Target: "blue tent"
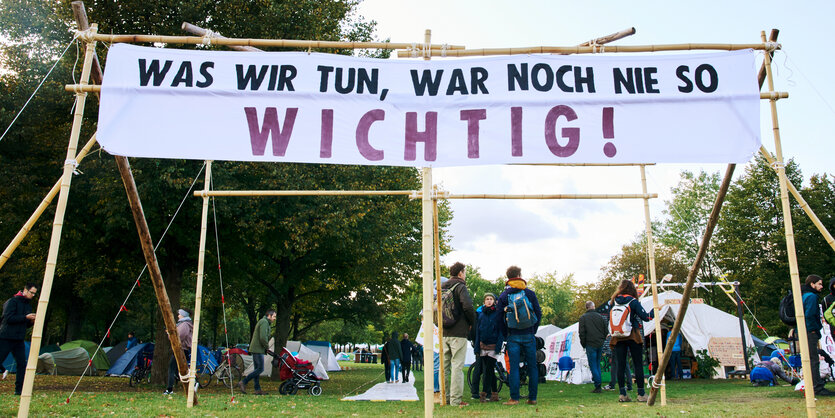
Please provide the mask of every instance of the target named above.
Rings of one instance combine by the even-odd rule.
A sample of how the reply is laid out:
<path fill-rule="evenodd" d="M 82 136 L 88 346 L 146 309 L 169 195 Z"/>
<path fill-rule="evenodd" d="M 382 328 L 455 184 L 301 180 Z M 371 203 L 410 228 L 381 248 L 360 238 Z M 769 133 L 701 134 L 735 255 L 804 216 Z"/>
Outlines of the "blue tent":
<path fill-rule="evenodd" d="M 16 373 L 17 365 L 11 352 L 3 362 L 3 367 L 9 371 L 9 373 Z M 25 341 L 25 356 L 28 358 L 30 350 L 30 343 L 27 341 Z"/>
<path fill-rule="evenodd" d="M 141 343 L 143 344 L 138 344 L 125 352 L 122 356 L 120 356 L 107 372 L 107 375 L 122 376 L 131 374 L 136 366 L 138 358 L 140 357 L 140 353 L 146 352 L 151 356 L 153 355 L 154 347 L 154 343 Z"/>

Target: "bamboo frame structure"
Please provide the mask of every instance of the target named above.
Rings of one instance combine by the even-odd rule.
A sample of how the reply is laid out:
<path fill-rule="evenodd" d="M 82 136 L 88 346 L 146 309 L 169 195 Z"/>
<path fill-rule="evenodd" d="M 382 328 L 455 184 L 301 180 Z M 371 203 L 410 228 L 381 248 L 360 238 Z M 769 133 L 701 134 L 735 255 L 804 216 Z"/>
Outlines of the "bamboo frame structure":
<path fill-rule="evenodd" d="M 437 199 L 433 198 L 434 245 L 434 268 L 436 288 L 435 295 L 441 295 L 440 251 L 439 246 L 439 225 Z M 446 379 L 439 379 L 440 399 L 440 403 L 442 406 L 446 404 Z M 435 297 L 437 312 L 435 320 L 438 324 L 443 324 L 442 313 L 442 301 L 440 297 Z M 439 377 L 445 375 L 445 366 L 443 361 L 439 361 Z M 441 325 L 438 329 L 438 335 L 439 343 L 443 339 L 443 328 Z M 439 344 L 439 360 L 443 357 L 444 348 L 443 344 Z M 434 372 L 434 357 L 433 359 L 433 374 Z"/>
<path fill-rule="evenodd" d="M 491 199 L 508 200 L 512 199 L 519 200 L 557 200 L 561 199 L 570 200 L 593 200 L 616 199 L 642 199 L 657 198 L 659 194 L 448 194 L 444 193 L 442 197 L 446 199 Z"/>
<path fill-rule="evenodd" d="M 367 196 L 400 195 L 409 196 L 416 199 L 421 197 L 420 192 L 405 190 L 239 190 L 206 190 L 193 192 L 194 197 L 230 197 L 263 196 Z"/>
<path fill-rule="evenodd" d="M 797 323 L 805 326 L 797 326 L 804 380 L 806 382 L 805 387 L 806 409 L 808 418 L 816 416 L 816 409 L 811 368 L 807 331 L 805 325 L 805 314 L 802 307 L 800 284 L 790 205 L 787 189 L 788 180 L 785 172 L 779 126 L 777 115 L 776 101 L 770 100 L 770 106 L 772 125 L 772 131 L 774 139 L 776 152 L 776 161 L 774 165 L 779 177 L 780 191 L 784 225 L 784 230 L 789 261 L 789 266 L 794 305 Z M 771 54 L 767 53 L 764 56 L 764 63 L 769 91 L 774 91 L 774 85 L 771 67 Z M 767 40 L 764 30 L 761 34 L 762 41 Z"/>
<path fill-rule="evenodd" d="M 55 184 L 46 195 L 33 213 L 0 256 L 0 270 L 2 268 L 25 237 L 27 236 L 31 229 L 58 193 L 61 187 L 63 175 Z M 80 151 L 76 157 L 76 163 L 80 163 L 96 143 L 96 135 L 94 134 Z"/>
<path fill-rule="evenodd" d="M 662 343 L 660 310 L 658 299 L 658 293 L 656 275 L 655 256 L 649 205 L 649 198 L 644 198 L 643 202 L 645 218 L 645 228 L 647 240 L 647 249 L 649 261 L 649 271 L 650 275 L 653 304 L 656 342 L 656 351 L 659 361 L 662 356 Z M 642 189 L 645 196 L 647 193 L 647 186 L 646 171 L 644 166 L 640 166 L 640 170 Z M 665 377 L 662 377 L 661 398 L 661 405 L 666 407 L 666 387 L 663 386 Z"/>
<path fill-rule="evenodd" d="M 207 224 L 209 204 L 209 196 L 205 194 L 203 196 L 201 222 L 198 257 L 198 264 L 196 278 L 195 303 L 193 323 L 192 344 L 191 356 L 189 364 L 188 380 L 187 403 L 187 408 L 193 407 L 193 400 L 195 396 L 196 368 L 198 353 L 198 344 L 202 304 L 202 296 L 206 247 Z M 204 185 L 204 191 L 209 192 L 211 184 L 211 167 L 212 161 L 206 161 L 206 165 Z"/>
<path fill-rule="evenodd" d="M 488 56 L 501 55 L 553 54 L 589 54 L 610 52 L 617 53 L 660 52 L 702 50 L 725 50 L 729 51 L 746 49 L 763 50 L 769 50 L 774 47 L 779 48 L 777 44 L 760 43 L 740 44 L 698 43 L 684 43 L 679 44 L 634 45 L 626 46 L 575 46 L 571 47 L 551 46 L 544 46 L 509 48 L 463 49 L 444 51 L 433 49 L 428 53 L 432 56 L 453 57 Z M 412 57 L 409 51 L 397 51 L 397 58 L 408 58 Z"/>
<path fill-rule="evenodd" d="M 47 258 L 45 271 L 36 313 L 35 321 L 30 343 L 30 352 L 28 357 L 18 413 L 18 417 L 27 417 L 31 401 L 38 358 L 42 340 L 44 326 L 56 268 L 64 217 L 69 196 L 72 177 L 76 164 L 76 151 L 82 125 L 87 93 L 76 93 L 75 109 L 66 158 L 64 162 L 62 179 Z M 81 76 L 81 83 L 85 84 L 89 80 L 95 51 L 95 42 L 89 42 L 86 46 Z M 97 30 L 97 25 L 93 25 L 90 30 L 94 34 Z"/>
<path fill-rule="evenodd" d="M 422 184 L 423 196 L 421 201 L 422 213 L 422 271 L 424 346 L 424 375 L 428 374 L 429 366 L 427 359 L 432 359 L 434 354 L 432 339 L 434 334 L 433 323 L 430 319 L 433 315 L 432 304 L 433 300 L 432 287 L 433 265 L 432 255 L 433 251 L 433 235 L 432 231 L 433 215 L 431 194 L 432 188 L 432 169 L 425 166 L 422 170 Z M 434 408 L 434 391 L 432 379 L 424 378 L 424 417 L 432 417 Z"/>

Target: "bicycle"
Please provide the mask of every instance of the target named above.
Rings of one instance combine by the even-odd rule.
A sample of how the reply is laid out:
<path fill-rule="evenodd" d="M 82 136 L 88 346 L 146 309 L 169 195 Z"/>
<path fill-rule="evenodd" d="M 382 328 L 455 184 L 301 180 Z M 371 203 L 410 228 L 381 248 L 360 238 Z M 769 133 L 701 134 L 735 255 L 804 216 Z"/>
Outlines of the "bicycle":
<path fill-rule="evenodd" d="M 204 366 L 202 373 L 199 374 L 197 380 L 200 386 L 204 388 L 211 384 L 213 379 L 219 383 L 223 383 L 227 388 L 231 388 L 241 380 L 244 367 L 240 354 L 245 352 L 240 349 L 229 349 L 222 355 L 218 366 L 213 369 L 209 366 Z"/>
<path fill-rule="evenodd" d="M 152 354 L 148 352 L 141 352 L 137 359 L 137 364 L 131 374 L 128 382 L 130 387 L 136 387 L 142 383 L 150 383 L 152 359 Z"/>
<path fill-rule="evenodd" d="M 501 391 L 504 385 L 508 384 L 508 374 L 505 369 L 503 361 L 499 360 L 495 364 L 494 372 L 496 376 L 497 393 Z M 472 391 L 474 384 L 472 378 L 474 371 L 478 368 L 480 363 L 477 361 L 468 368 L 467 375 L 467 381 L 472 393 Z M 520 386 L 526 385 L 527 379 L 527 373 L 526 366 L 520 364 Z M 475 385 L 478 386 L 481 382 L 476 382 Z"/>

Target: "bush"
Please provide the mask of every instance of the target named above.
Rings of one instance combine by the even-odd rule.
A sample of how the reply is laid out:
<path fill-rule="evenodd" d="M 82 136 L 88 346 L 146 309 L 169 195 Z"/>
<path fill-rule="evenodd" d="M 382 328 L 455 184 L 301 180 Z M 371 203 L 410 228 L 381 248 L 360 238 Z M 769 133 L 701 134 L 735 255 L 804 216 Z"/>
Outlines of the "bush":
<path fill-rule="evenodd" d="M 696 372 L 697 377 L 701 378 L 710 379 L 717 375 L 717 372 L 715 368 L 720 366 L 719 361 L 708 354 L 707 350 L 698 350 L 696 353 L 695 359 L 698 364 L 698 368 Z"/>

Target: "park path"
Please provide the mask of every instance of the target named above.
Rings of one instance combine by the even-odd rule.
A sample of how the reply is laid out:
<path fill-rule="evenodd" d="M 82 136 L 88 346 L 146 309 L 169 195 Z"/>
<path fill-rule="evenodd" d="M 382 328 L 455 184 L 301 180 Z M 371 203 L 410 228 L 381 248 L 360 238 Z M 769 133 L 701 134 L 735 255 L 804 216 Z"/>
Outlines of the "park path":
<path fill-rule="evenodd" d="M 410 382 L 392 383 L 379 383 L 372 387 L 363 394 L 343 398 L 344 401 L 419 401 L 416 389 L 414 386 L 414 378 Z"/>

